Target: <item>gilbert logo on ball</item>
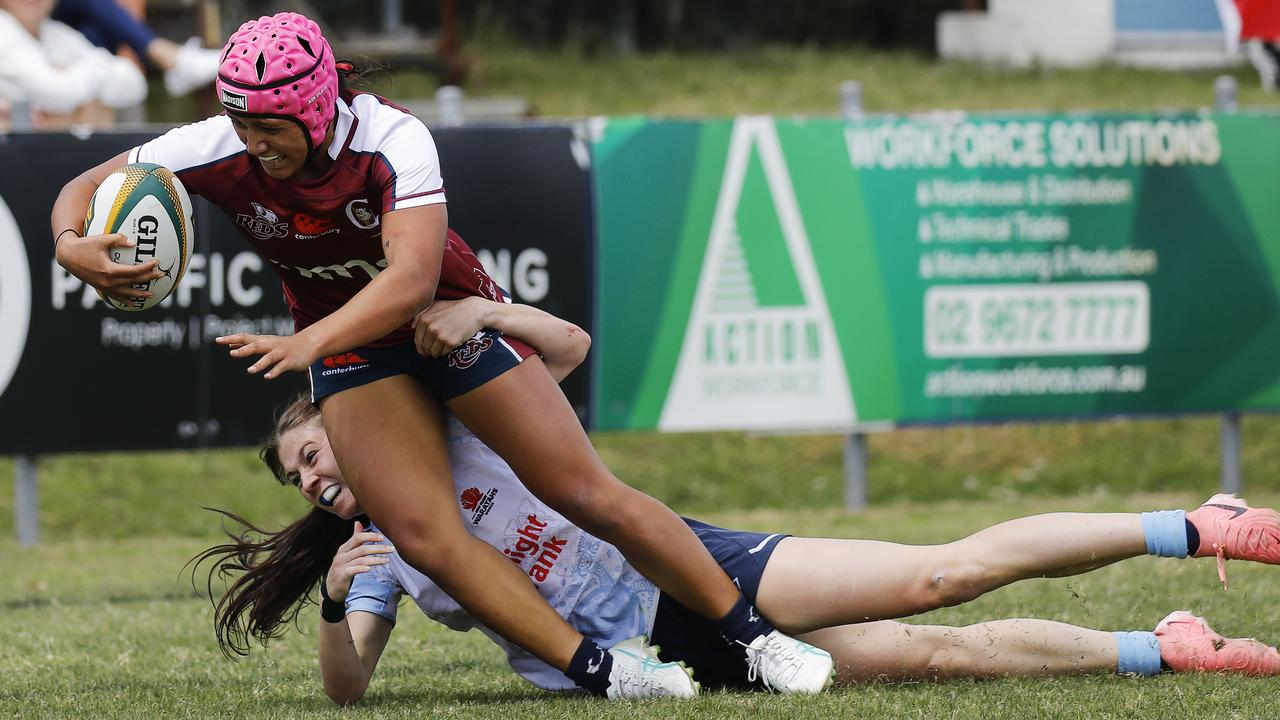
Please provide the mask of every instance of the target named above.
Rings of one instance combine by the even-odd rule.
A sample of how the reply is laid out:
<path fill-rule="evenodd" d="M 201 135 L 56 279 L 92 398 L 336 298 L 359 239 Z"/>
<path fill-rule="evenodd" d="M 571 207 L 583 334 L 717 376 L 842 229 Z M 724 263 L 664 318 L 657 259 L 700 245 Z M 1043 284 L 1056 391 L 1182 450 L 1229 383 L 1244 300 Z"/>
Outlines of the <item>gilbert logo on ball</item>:
<path fill-rule="evenodd" d="M 107 303 L 118 309 L 135 311 L 149 309 L 164 300 L 181 280 L 190 256 L 193 233 L 191 200 L 178 178 L 165 167 L 149 163 L 134 163 L 126 166 L 108 176 L 93 195 L 85 222 L 85 235 L 122 233 L 134 241 L 135 246 L 111 248 L 111 259 L 120 264 L 136 265 L 156 260 L 163 276 L 132 287 L 154 293 L 151 297 L 122 302 L 107 298 Z"/>
<path fill-rule="evenodd" d="M 31 284 L 28 261 L 20 229 L 4 201 L 0 198 L 0 255 L 6 259 L 0 266 L 0 397 L 4 393 L 18 367 L 24 350 L 30 322 L 31 298 Z"/>

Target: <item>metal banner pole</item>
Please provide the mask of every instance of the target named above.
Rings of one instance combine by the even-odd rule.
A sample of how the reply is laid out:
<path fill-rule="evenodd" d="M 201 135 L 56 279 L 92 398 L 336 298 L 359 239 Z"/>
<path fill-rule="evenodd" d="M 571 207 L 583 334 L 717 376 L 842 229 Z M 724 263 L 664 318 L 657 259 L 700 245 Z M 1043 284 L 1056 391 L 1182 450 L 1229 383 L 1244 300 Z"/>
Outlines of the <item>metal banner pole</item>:
<path fill-rule="evenodd" d="M 845 436 L 844 455 L 845 491 L 845 511 L 861 511 L 867 507 L 867 490 L 868 484 L 867 461 L 868 456 L 865 433 L 855 432 Z"/>
<path fill-rule="evenodd" d="M 18 455 L 16 461 L 15 490 L 15 523 L 19 545 L 27 548 L 36 545 L 39 541 L 38 492 L 37 485 L 37 469 L 35 457 L 27 455 Z"/>
<path fill-rule="evenodd" d="M 1221 485 L 1224 492 L 1241 493 L 1243 488 L 1241 454 L 1241 414 L 1237 412 L 1225 413 L 1221 416 Z"/>

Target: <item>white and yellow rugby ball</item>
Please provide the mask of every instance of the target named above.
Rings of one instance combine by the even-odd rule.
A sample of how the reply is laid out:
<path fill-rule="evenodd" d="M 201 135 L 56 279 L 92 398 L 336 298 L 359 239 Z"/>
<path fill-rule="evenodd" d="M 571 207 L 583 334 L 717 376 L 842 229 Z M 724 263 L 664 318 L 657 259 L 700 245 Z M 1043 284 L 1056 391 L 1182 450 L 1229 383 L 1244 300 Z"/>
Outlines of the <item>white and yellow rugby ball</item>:
<path fill-rule="evenodd" d="M 110 248 L 111 258 L 116 263 L 134 265 L 156 260 L 164 276 L 133 286 L 154 293 L 151 297 L 122 302 L 106 297 L 107 303 L 118 309 L 133 311 L 146 310 L 158 304 L 170 294 L 183 277 L 190 257 L 193 234 L 191 199 L 179 179 L 167 168 L 152 163 L 136 163 L 127 165 L 108 176 L 98 188 L 91 199 L 84 226 L 84 235 L 123 233 L 136 243 L 133 247 Z"/>

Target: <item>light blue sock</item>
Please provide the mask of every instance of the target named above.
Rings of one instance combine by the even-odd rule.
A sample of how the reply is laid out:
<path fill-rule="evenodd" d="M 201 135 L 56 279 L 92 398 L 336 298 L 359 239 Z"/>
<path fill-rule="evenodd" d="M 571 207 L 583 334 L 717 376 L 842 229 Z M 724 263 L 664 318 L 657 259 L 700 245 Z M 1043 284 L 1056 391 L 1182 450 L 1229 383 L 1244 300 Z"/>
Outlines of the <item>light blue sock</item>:
<path fill-rule="evenodd" d="M 1185 510 L 1168 510 L 1166 511 L 1146 512 L 1141 514 L 1142 525 L 1148 554 L 1164 557 L 1186 558 L 1188 551 Z"/>
<path fill-rule="evenodd" d="M 1118 660 L 1117 673 L 1145 676 L 1154 676 L 1161 671 L 1161 659 L 1158 639 L 1153 632 L 1133 631 L 1131 632 L 1115 632 L 1118 649 Z"/>

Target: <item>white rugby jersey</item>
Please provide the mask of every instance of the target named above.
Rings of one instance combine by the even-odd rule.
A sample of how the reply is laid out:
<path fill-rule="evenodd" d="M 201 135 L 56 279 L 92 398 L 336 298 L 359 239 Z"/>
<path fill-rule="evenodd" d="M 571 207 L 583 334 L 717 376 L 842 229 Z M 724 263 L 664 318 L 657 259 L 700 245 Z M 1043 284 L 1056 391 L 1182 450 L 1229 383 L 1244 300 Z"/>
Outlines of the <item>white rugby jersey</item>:
<path fill-rule="evenodd" d="M 579 529 L 535 498 L 520 482 L 508 465 L 456 419 L 449 417 L 449 458 L 463 522 L 468 532 L 497 549 L 527 573 L 548 604 L 575 628 L 607 649 L 621 640 L 652 631 L 659 593 L 655 586 L 632 567 L 615 547 Z M 577 687 L 564 674 L 534 657 L 476 621 L 427 577 L 412 568 L 396 553 L 390 553 L 388 563 L 356 576 L 346 599 L 347 612 L 366 611 L 395 622 L 400 596 L 408 594 L 427 616 L 458 632 L 479 628 L 505 651 L 512 669 L 543 689 L 562 690 Z"/>

